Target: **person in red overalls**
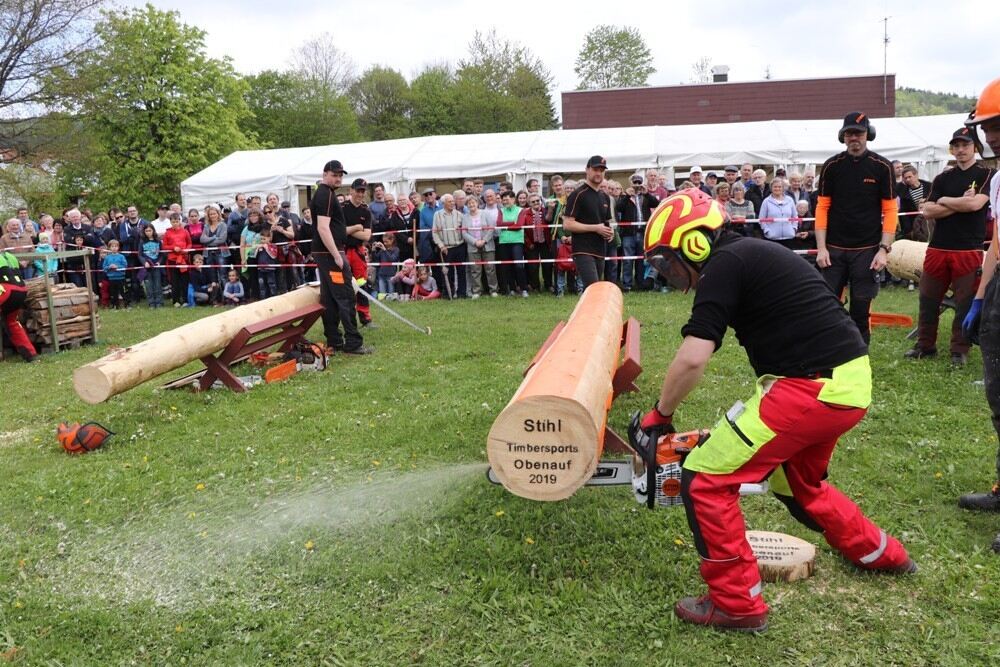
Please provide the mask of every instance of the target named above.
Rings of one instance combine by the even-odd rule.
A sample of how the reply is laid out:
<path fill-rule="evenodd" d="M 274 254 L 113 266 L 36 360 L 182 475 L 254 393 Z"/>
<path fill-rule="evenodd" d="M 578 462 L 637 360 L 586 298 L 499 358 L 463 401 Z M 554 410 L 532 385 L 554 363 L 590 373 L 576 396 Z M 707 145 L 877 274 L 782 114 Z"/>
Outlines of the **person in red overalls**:
<path fill-rule="evenodd" d="M 648 263 L 678 290 L 697 289 L 690 318 L 681 331 L 684 338 L 668 370 L 657 402 L 640 424 L 654 443 L 662 433 L 673 432 L 673 414 L 682 401 L 698 384 L 713 353 L 722 345 L 727 329 L 732 326 L 757 378 L 755 395 L 729 409 L 704 442 L 685 457 L 680 490 L 696 547 L 702 559 L 700 571 L 708 586 L 708 595 L 680 599 L 674 613 L 685 622 L 758 633 L 766 629 L 768 614 L 756 560 L 747 541 L 739 500 L 739 485 L 769 480 L 771 489 L 799 522 L 822 533 L 827 542 L 860 569 L 898 574 L 914 572 L 917 567 L 902 545 L 864 515 L 859 507 L 826 480 L 828 463 L 839 438 L 863 418 L 871 401 L 871 373 L 867 347 L 857 327 L 819 273 L 811 265 L 783 246 L 723 230 L 724 211 L 709 195 L 691 187 L 663 200 L 647 222 L 644 249 Z"/>
<path fill-rule="evenodd" d="M 32 362 L 38 360 L 38 355 L 19 319 L 20 312 L 25 302 L 27 290 L 21 277 L 19 260 L 11 253 L 4 251 L 0 251 L 0 311 L 12 342 L 16 350 L 26 362 Z"/>

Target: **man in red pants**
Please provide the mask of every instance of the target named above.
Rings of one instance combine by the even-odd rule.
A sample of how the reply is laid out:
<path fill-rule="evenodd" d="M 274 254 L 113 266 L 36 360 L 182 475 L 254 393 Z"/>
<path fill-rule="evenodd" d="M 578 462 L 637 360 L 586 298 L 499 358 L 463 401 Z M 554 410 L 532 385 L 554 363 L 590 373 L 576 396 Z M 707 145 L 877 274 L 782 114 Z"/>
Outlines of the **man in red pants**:
<path fill-rule="evenodd" d="M 363 285 L 367 277 L 367 250 L 365 245 L 371 237 L 372 217 L 371 212 L 364 200 L 368 185 L 364 179 L 358 178 L 352 182 L 349 199 L 342 205 L 348 232 L 346 243 L 346 254 L 354 277 Z M 360 289 L 356 296 L 356 309 L 362 327 L 373 327 L 368 299 Z"/>
<path fill-rule="evenodd" d="M 17 352 L 28 362 L 36 361 L 38 357 L 36 350 L 30 341 L 25 330 L 19 321 L 20 312 L 26 298 L 27 291 L 20 273 L 20 265 L 18 259 L 11 253 L 4 251 L 0 251 L 0 315 L 3 319 L 12 342 Z"/>
<path fill-rule="evenodd" d="M 746 539 L 744 520 L 738 504 L 740 485 L 769 479 L 771 488 L 798 521 L 823 534 L 828 543 L 861 569 L 901 574 L 917 570 L 902 545 L 866 517 L 854 503 L 824 479 L 836 441 L 863 418 L 871 401 L 871 372 L 865 344 L 858 329 L 819 273 L 808 263 L 780 245 L 723 231 L 724 214 L 716 201 L 696 189 L 687 189 L 663 200 L 646 225 L 645 254 L 652 267 L 677 289 L 697 288 L 690 319 L 682 329 L 684 339 L 666 374 L 659 400 L 641 423 L 654 442 L 663 432 L 673 432 L 673 412 L 699 382 L 713 353 L 721 346 L 727 328 L 732 327 L 758 379 L 753 397 L 730 408 L 705 441 L 685 458 L 680 489 L 701 561 L 701 573 L 709 588 L 708 595 L 678 601 L 674 612 L 686 622 L 758 633 L 767 628 L 768 607 L 764 601 L 756 560 Z"/>
<path fill-rule="evenodd" d="M 956 366 L 965 366 L 970 343 L 961 332 L 961 324 L 968 312 L 979 285 L 987 221 L 989 187 L 994 171 L 976 162 L 976 153 L 981 150 L 975 128 L 963 127 L 952 134 L 950 150 L 956 161 L 955 167 L 935 177 L 926 201 L 919 208 L 925 219 L 935 220 L 934 232 L 928 244 L 919 285 L 920 295 L 916 344 L 903 356 L 916 359 L 935 356 L 941 302 L 950 286 L 953 291 L 955 310 L 950 343 L 951 363 Z"/>

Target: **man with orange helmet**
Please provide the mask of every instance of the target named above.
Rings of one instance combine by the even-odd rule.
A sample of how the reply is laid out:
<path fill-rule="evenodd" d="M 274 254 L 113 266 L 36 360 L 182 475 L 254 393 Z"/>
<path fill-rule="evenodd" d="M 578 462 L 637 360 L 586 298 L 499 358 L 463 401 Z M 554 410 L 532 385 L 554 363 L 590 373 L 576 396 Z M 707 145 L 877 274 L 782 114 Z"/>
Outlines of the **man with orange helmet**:
<path fill-rule="evenodd" d="M 832 290 L 839 296 L 846 286 L 850 285 L 849 312 L 867 345 L 870 338 L 869 321 L 871 303 L 878 291 L 877 273 L 883 269 L 895 235 L 898 219 L 894 168 L 887 159 L 869 150 L 867 144 L 875 138 L 875 130 L 865 113 L 853 112 L 846 115 L 837 137 L 847 148 L 824 162 L 819 178 L 816 210 L 815 233 L 817 248 L 816 263 Z"/>
<path fill-rule="evenodd" d="M 640 424 L 654 443 L 662 433 L 674 432 L 672 415 L 685 397 L 697 386 L 713 353 L 721 346 L 727 329 L 732 327 L 758 379 L 754 397 L 729 409 L 707 438 L 685 458 L 680 489 L 701 561 L 700 571 L 709 588 L 706 596 L 683 598 L 675 604 L 675 613 L 686 622 L 757 633 L 767 628 L 768 606 L 764 603 L 756 560 L 745 536 L 745 525 L 738 501 L 740 485 L 769 479 L 771 489 L 799 522 L 822 533 L 829 544 L 860 569 L 900 574 L 916 571 L 916 565 L 899 542 L 869 520 L 853 502 L 824 479 L 836 441 L 863 418 L 871 401 L 871 373 L 866 342 L 832 291 L 811 265 L 780 245 L 723 231 L 724 214 L 717 202 L 698 190 L 686 189 L 662 201 L 646 225 L 645 254 L 649 264 L 678 290 L 697 289 L 690 318 L 681 331 L 684 338 L 668 370 L 657 402 Z"/>
<path fill-rule="evenodd" d="M 1000 437 L 1000 281 L 996 269 L 1000 253 L 999 236 L 995 227 L 990 246 L 983 259 L 981 280 L 973 302 L 963 322 L 963 334 L 972 341 L 980 344 L 983 360 L 986 397 L 991 410 L 994 427 Z M 1000 77 L 986 86 L 979 97 L 975 109 L 966 122 L 970 128 L 981 127 L 987 144 L 995 155 L 1000 155 Z M 989 492 L 963 495 L 959 500 L 960 507 L 973 510 L 1000 512 L 1000 451 L 997 460 L 997 482 Z M 1000 211 L 1000 173 L 992 177 L 989 188 L 989 197 L 995 221 Z M 1000 554 L 1000 534 L 993 543 L 993 550 Z"/>

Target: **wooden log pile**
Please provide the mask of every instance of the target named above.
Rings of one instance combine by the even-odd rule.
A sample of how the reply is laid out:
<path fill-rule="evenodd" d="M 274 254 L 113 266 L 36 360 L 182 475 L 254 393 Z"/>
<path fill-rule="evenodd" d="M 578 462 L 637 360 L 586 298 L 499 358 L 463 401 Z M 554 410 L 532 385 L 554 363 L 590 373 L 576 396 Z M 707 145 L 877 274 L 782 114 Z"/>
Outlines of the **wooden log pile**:
<path fill-rule="evenodd" d="M 60 346 L 71 345 L 90 340 L 92 335 L 90 318 L 91 310 L 96 308 L 96 298 L 84 287 L 78 287 L 70 283 L 50 284 L 48 288 L 52 291 L 53 303 L 53 312 L 56 320 Z M 52 346 L 53 342 L 46 292 L 45 278 L 37 278 L 25 282 L 28 289 L 26 302 L 23 311 L 24 325 L 34 344 L 43 347 Z"/>

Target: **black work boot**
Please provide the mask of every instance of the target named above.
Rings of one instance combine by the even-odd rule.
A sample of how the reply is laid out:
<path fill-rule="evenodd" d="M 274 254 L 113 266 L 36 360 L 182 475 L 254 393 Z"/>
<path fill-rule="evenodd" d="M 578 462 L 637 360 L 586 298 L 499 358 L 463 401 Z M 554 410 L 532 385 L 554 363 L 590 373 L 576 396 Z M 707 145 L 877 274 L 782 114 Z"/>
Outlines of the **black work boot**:
<path fill-rule="evenodd" d="M 963 509 L 990 512 L 1000 512 L 1000 485 L 994 484 L 990 492 L 982 493 L 971 493 L 960 496 L 959 501 L 959 507 Z"/>
<path fill-rule="evenodd" d="M 931 358 L 937 356 L 937 350 L 933 348 L 925 350 L 915 346 L 904 353 L 904 358 L 913 359 Z"/>
<path fill-rule="evenodd" d="M 753 633 L 762 633 L 767 630 L 768 625 L 767 621 L 768 613 L 748 615 L 730 615 L 714 605 L 707 594 L 700 597 L 685 597 L 677 602 L 674 609 L 675 613 L 680 619 L 690 623 L 722 629 Z"/>

